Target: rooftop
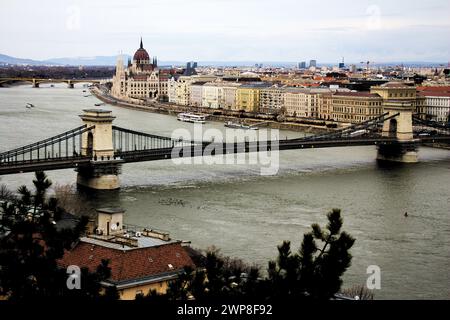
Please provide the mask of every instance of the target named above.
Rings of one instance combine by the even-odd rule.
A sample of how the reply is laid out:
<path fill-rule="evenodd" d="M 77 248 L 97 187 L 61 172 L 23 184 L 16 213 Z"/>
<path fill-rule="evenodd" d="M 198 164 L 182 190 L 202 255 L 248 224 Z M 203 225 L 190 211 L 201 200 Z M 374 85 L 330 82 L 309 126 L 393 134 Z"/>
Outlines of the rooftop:
<path fill-rule="evenodd" d="M 332 92 L 332 90 L 328 88 L 305 88 L 287 87 L 285 91 L 289 93 L 303 93 L 312 94 L 327 93 Z"/>
<path fill-rule="evenodd" d="M 181 241 L 171 240 L 164 240 L 154 237 L 144 235 L 136 236 L 136 232 L 133 236 L 128 233 L 121 235 L 105 236 L 101 236 L 91 235 L 87 237 L 80 238 L 80 241 L 109 248 L 124 251 L 133 250 L 143 248 L 157 247 L 158 246 L 174 243 L 178 243 Z"/>
<path fill-rule="evenodd" d="M 125 212 L 125 210 L 121 208 L 99 208 L 101 209 L 96 209 L 97 212 L 102 213 L 110 214 L 123 213 Z"/>
<path fill-rule="evenodd" d="M 248 84 L 244 84 L 238 88 L 267 88 L 272 87 L 272 85 L 268 83 L 246 83 Z"/>
<path fill-rule="evenodd" d="M 198 81 L 194 82 L 190 85 L 193 86 L 202 86 L 206 83 L 208 82 L 205 81 Z"/>
<path fill-rule="evenodd" d="M 98 265 L 105 259 L 110 261 L 109 266 L 111 269 L 111 278 L 107 281 L 118 285 L 122 285 L 139 282 L 153 282 L 159 277 L 173 275 L 183 270 L 185 266 L 189 266 L 194 267 L 192 260 L 181 244 L 176 242 L 158 246 L 147 247 L 136 250 L 119 250 L 94 241 L 82 238 L 78 244 L 72 249 L 65 252 L 64 257 L 57 262 L 60 267 L 66 267 L 70 265 L 75 265 L 88 268 L 91 272 L 95 271 Z"/>
<path fill-rule="evenodd" d="M 337 92 L 333 95 L 339 97 L 339 96 L 346 97 L 353 97 L 370 98 L 382 98 L 377 94 L 373 94 L 369 92 Z"/>
<path fill-rule="evenodd" d="M 418 96 L 427 97 L 450 97 L 450 91 L 419 91 L 417 94 Z"/>
<path fill-rule="evenodd" d="M 414 86 L 404 82 L 397 82 L 393 81 L 391 82 L 390 82 L 380 85 L 380 87 L 385 88 L 414 88 Z"/>

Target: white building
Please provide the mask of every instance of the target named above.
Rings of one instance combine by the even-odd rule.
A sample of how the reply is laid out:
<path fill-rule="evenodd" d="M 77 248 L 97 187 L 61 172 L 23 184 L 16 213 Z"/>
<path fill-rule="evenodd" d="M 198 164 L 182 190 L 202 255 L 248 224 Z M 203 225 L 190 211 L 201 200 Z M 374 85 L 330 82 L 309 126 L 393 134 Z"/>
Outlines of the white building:
<path fill-rule="evenodd" d="M 188 106 L 190 104 L 191 84 L 198 82 L 205 82 L 217 80 L 217 76 L 205 75 L 206 76 L 200 75 L 195 75 L 193 76 L 181 76 L 176 79 L 173 76 L 168 82 L 168 101 L 180 105 Z"/>
<path fill-rule="evenodd" d="M 223 89 L 223 102 L 222 104 L 224 109 L 231 110 L 236 110 L 236 100 L 237 88 L 242 84 L 236 83 L 228 83 L 224 82 L 222 85 Z"/>
<path fill-rule="evenodd" d="M 203 90 L 203 86 L 206 82 L 193 82 L 190 86 L 190 105 L 196 107 L 201 107 L 202 105 Z"/>
<path fill-rule="evenodd" d="M 223 96 L 224 96 L 222 84 L 218 83 L 214 83 L 208 82 L 210 83 L 206 83 L 203 85 L 202 98 L 202 107 L 216 109 L 221 108 L 224 106 L 220 104 L 223 103 Z"/>
<path fill-rule="evenodd" d="M 442 91 L 435 90 L 431 91 L 425 90 L 426 91 L 419 92 L 418 96 L 425 99 L 422 106 L 418 106 L 418 112 L 435 121 L 446 123 L 450 120 L 450 91 L 446 90 L 440 90 Z"/>
<path fill-rule="evenodd" d="M 319 110 L 319 104 L 321 101 L 321 94 L 331 93 L 331 89 L 319 89 L 297 88 L 290 88 L 285 90 L 284 97 L 284 106 L 286 111 L 286 115 L 291 116 L 309 118 L 318 118 Z"/>

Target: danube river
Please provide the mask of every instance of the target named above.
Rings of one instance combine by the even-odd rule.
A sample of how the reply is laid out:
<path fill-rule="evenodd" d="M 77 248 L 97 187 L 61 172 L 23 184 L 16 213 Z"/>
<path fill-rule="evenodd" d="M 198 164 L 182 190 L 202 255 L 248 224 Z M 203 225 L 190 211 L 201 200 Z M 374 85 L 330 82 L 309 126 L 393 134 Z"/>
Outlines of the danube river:
<path fill-rule="evenodd" d="M 176 165 L 169 161 L 159 161 L 124 165 L 121 177 L 122 190 L 115 192 L 90 194 L 90 202 L 94 207 L 119 206 L 126 209 L 126 223 L 169 230 L 173 238 L 192 241 L 193 247 L 204 248 L 215 245 L 225 254 L 241 258 L 250 263 L 256 263 L 265 267 L 268 260 L 276 257 L 278 245 L 284 240 L 292 240 L 293 250 L 298 248 L 303 235 L 313 222 L 326 223 L 326 213 L 333 207 L 342 208 L 344 218 L 344 229 L 357 239 L 353 250 L 353 262 L 344 279 L 345 287 L 366 284 L 368 266 L 377 264 L 381 269 L 381 290 L 375 290 L 375 299 L 450 299 L 450 151 L 427 148 L 420 149 L 420 163 L 402 166 L 380 167 L 375 160 L 376 151 L 373 146 L 280 152 L 280 170 L 276 176 L 259 176 L 260 168 L 254 165 Z M 27 144 L 79 126 L 82 109 L 91 108 L 99 101 L 94 97 L 85 97 L 80 85 L 74 89 L 68 89 L 63 85 L 42 85 L 39 89 L 23 86 L 0 88 L 0 152 Z M 189 128 L 192 124 L 177 122 L 175 117 L 137 111 L 110 106 L 102 106 L 112 111 L 117 118 L 115 124 L 130 129 L 168 136 L 177 128 Z M 48 172 L 49 177 L 57 184 L 74 184 L 77 175 L 72 169 Z M 32 174 L 1 176 L 0 181 L 15 189 L 22 184 L 31 185 Z M 224 129 L 222 123 L 207 123 L 206 128 Z M 281 132 L 280 137 L 298 137 L 301 133 Z M 37 107 L 30 109 L 25 108 L 26 103 L 33 103 Z M 406 211 L 410 217 L 403 217 Z"/>

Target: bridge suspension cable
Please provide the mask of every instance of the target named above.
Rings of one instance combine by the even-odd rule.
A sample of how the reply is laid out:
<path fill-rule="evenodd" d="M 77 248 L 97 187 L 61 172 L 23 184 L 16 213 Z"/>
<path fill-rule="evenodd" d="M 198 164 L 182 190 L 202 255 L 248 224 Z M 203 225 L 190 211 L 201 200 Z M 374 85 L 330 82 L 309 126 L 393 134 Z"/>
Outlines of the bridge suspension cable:
<path fill-rule="evenodd" d="M 348 127 L 328 133 L 321 134 L 308 137 L 295 139 L 291 139 L 291 141 L 310 141 L 325 140 L 335 138 L 340 138 L 345 135 L 354 132 L 365 129 L 374 128 L 386 121 L 387 121 L 398 116 L 400 114 L 396 114 L 388 117 L 389 113 L 386 113 L 379 116 L 357 124 L 354 124 Z"/>
<path fill-rule="evenodd" d="M 450 123 L 446 124 L 442 124 L 432 121 L 430 121 L 418 118 L 413 116 L 413 124 L 419 125 L 432 128 L 446 131 L 450 131 Z"/>
<path fill-rule="evenodd" d="M 81 157 L 81 138 L 82 134 L 91 130 L 95 127 L 92 127 L 83 126 L 70 130 L 58 135 L 45 139 L 41 141 L 8 151 L 4 152 L 0 154 L 0 164 L 11 163 L 11 162 L 16 163 L 22 161 L 32 162 L 35 161 L 56 159 L 73 157 L 77 158 Z"/>
<path fill-rule="evenodd" d="M 171 148 L 181 146 L 188 146 L 196 144 L 201 144 L 206 142 L 198 142 L 190 140 L 180 139 L 176 139 L 132 130 L 115 126 L 113 126 L 113 147 L 116 153 L 119 154 L 123 152 L 151 150 L 158 149 Z"/>

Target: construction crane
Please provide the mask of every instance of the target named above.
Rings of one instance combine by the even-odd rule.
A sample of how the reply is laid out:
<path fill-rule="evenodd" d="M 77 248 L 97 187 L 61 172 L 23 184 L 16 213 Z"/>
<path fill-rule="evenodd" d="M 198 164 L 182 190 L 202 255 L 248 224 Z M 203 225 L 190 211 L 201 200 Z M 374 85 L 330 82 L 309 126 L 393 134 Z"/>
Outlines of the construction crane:
<path fill-rule="evenodd" d="M 369 61 L 365 62 L 364 61 L 359 63 L 364 64 L 366 64 L 366 70 L 369 71 L 369 69 L 370 63 L 374 63 Z"/>

